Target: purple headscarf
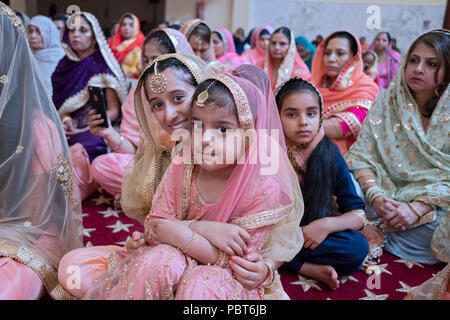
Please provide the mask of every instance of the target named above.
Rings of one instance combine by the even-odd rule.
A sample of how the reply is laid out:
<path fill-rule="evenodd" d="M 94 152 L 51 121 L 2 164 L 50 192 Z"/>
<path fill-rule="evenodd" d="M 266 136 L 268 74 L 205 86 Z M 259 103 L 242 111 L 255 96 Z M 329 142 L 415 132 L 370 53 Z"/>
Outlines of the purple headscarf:
<path fill-rule="evenodd" d="M 121 103 L 125 101 L 127 94 L 127 83 L 122 68 L 115 58 L 105 38 L 102 30 L 98 21 L 92 14 L 86 12 L 82 12 L 78 14 L 82 16 L 90 23 L 98 48 L 93 54 L 80 60 L 70 45 L 69 36 L 69 28 L 66 28 L 63 35 L 62 44 L 65 51 L 66 55 L 58 64 L 55 71 L 52 76 L 53 92 L 53 101 L 61 117 L 69 114 L 75 121 L 78 128 L 85 128 L 88 126 L 89 98 L 88 86 L 98 86 L 104 89 L 109 88 L 114 90 L 117 94 Z M 69 141 L 69 145 L 80 143 L 84 146 L 89 155 L 91 161 L 97 156 L 106 153 L 107 147 L 103 139 L 92 134 L 88 130 L 71 136 Z M 73 15 L 67 23 L 72 23 L 77 15 Z"/>
<path fill-rule="evenodd" d="M 101 29 L 97 19 L 92 15 L 85 12 L 79 13 L 89 22 L 92 27 L 96 40 L 99 49 L 92 55 L 80 60 L 70 46 L 69 37 L 69 29 L 66 28 L 63 35 L 62 44 L 65 51 L 66 55 L 58 64 L 55 71 L 52 76 L 53 90 L 53 100 L 56 107 L 60 114 L 64 114 L 71 113 L 82 107 L 89 101 L 88 86 L 93 85 L 115 90 L 121 102 L 125 101 L 127 93 L 127 86 L 124 74 L 122 68 L 114 57 Z"/>

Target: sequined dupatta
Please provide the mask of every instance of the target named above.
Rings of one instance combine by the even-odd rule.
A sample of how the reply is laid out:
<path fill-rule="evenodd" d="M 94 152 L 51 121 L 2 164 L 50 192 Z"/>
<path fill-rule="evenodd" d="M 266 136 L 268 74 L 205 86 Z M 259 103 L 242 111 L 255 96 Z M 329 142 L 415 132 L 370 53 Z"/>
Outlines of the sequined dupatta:
<path fill-rule="evenodd" d="M 277 108 L 273 95 L 265 94 L 255 86 L 261 76 L 269 82 L 262 70 L 250 65 L 244 65 L 233 75 L 220 75 L 210 78 L 225 85 L 232 94 L 236 104 L 241 128 L 254 137 L 247 150 L 243 164 L 237 164 L 222 193 L 217 200 L 203 216 L 202 220 L 237 224 L 247 230 L 270 227 L 269 240 L 263 246 L 261 253 L 274 261 L 290 261 L 301 248 L 303 241 L 299 226 L 303 211 L 303 203 L 298 181 L 287 157 L 286 147 Z M 183 221 L 188 217 L 189 201 L 193 181 L 194 164 L 185 164 L 180 161 L 174 161 L 169 169 L 170 175 L 164 177 L 154 199 L 154 205 L 147 219 L 172 217 Z M 160 212 L 159 207 L 160 201 L 172 201 L 174 210 L 170 212 Z M 165 183 L 174 187 L 170 196 L 162 193 Z M 264 153 L 270 150 L 270 159 L 263 159 Z M 248 77 L 254 77 L 252 82 L 243 77 L 244 72 Z M 266 88 L 271 91 L 269 83 Z"/>
<path fill-rule="evenodd" d="M 171 58 L 179 60 L 191 73 L 197 83 L 201 81 L 207 76 L 214 74 L 207 68 L 205 63 L 196 57 L 177 53 L 159 56 L 143 73 L 136 88 L 135 95 L 135 110 L 139 124 L 141 135 L 140 141 L 137 152 L 133 160 L 125 171 L 122 186 L 122 197 L 121 201 L 122 207 L 127 216 L 131 217 L 143 223 L 145 218 L 150 211 L 152 204 L 152 199 L 164 173 L 171 162 L 171 155 L 175 142 L 171 141 L 170 134 L 164 131 L 155 118 L 152 112 L 144 91 L 144 78 L 154 64 Z"/>
<path fill-rule="evenodd" d="M 128 86 L 121 66 L 115 58 L 105 38 L 100 25 L 96 17 L 87 12 L 82 12 L 71 16 L 68 23 L 76 23 L 76 19 L 82 16 L 88 21 L 92 28 L 98 48 L 95 53 L 80 60 L 70 44 L 69 35 L 69 28 L 65 29 L 62 40 L 62 45 L 67 55 L 58 63 L 55 71 L 52 76 L 53 92 L 53 101 L 60 115 L 65 115 L 73 112 L 86 105 L 89 100 L 88 86 L 98 86 L 104 89 L 109 88 L 113 89 L 116 93 L 121 103 L 125 102 L 128 92 Z"/>
<path fill-rule="evenodd" d="M 388 197 L 404 202 L 419 201 L 432 205 L 443 207 L 449 207 L 450 170 L 449 115 L 449 86 L 445 89 L 430 119 L 428 130 L 424 132 L 418 107 L 405 81 L 405 74 L 406 60 L 404 62 L 392 85 L 378 97 L 367 116 L 365 123 L 356 143 L 345 156 L 347 162 L 351 170 L 372 169 L 376 175 L 378 186 L 385 192 Z M 433 221 L 433 216 L 427 215 L 420 220 L 429 219 Z M 449 32 L 445 30 L 432 31 L 441 32 L 449 36 Z"/>
<path fill-rule="evenodd" d="M 67 298 L 59 284 L 56 271 L 60 260 L 65 253 L 71 250 L 82 247 L 82 227 L 81 206 L 78 190 L 74 182 L 70 154 L 61 122 L 54 106 L 48 96 L 37 65 L 28 44 L 25 30 L 20 20 L 11 9 L 0 2 L 0 43 L 7 44 L 0 47 L 0 257 L 9 257 L 31 268 L 41 279 L 48 293 L 55 299 Z"/>

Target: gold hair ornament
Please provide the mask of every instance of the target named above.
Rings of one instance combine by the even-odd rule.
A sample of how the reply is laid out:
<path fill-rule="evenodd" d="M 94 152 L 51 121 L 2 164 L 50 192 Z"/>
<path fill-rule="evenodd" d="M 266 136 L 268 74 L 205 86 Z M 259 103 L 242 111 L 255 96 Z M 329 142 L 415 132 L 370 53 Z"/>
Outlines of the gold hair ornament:
<path fill-rule="evenodd" d="M 157 66 L 158 62 L 155 62 L 154 72 L 155 72 L 150 81 L 150 88 L 154 93 L 159 94 L 163 93 L 167 88 L 167 86 L 168 82 L 166 77 L 162 74 L 158 73 L 157 68 Z"/>

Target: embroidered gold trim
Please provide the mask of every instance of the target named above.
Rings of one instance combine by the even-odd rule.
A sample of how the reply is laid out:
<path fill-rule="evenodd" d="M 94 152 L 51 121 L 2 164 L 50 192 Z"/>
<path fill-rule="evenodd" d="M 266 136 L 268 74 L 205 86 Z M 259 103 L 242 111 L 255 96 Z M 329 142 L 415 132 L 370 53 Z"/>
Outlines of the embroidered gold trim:
<path fill-rule="evenodd" d="M 93 15 L 87 12 L 81 12 L 71 16 L 69 19 L 74 19 L 77 15 L 81 15 L 85 17 L 90 23 L 93 29 L 93 31 L 101 53 L 106 63 L 116 78 L 118 85 L 116 90 L 118 94 L 120 101 L 123 102 L 126 100 L 128 92 L 128 84 L 121 66 L 115 57 L 105 37 L 97 18 Z M 76 61 L 80 61 L 80 60 L 70 47 L 71 46 L 63 45 L 63 49 L 65 50 L 67 55 L 69 59 Z"/>
<path fill-rule="evenodd" d="M 439 199 L 433 198 L 426 196 L 419 196 L 415 198 L 414 201 L 418 201 L 430 204 L 430 203 L 436 205 L 447 207 L 449 207 L 450 205 L 450 200 L 446 199 Z"/>
<path fill-rule="evenodd" d="M 46 290 L 51 297 L 56 300 L 73 300 L 75 298 L 65 291 L 59 284 L 57 271 L 54 268 L 35 256 L 31 251 L 24 247 L 10 244 L 4 240 L 0 240 L 0 257 L 7 257 L 17 261 L 33 269 L 42 281 Z"/>
<path fill-rule="evenodd" d="M 359 170 L 354 176 L 356 180 L 358 180 L 363 177 L 369 176 L 370 177 L 374 177 L 375 179 L 375 175 L 372 169 L 362 169 L 364 170 Z"/>
<path fill-rule="evenodd" d="M 190 164 L 192 165 L 187 165 L 185 169 L 184 184 L 184 190 L 182 206 L 182 220 L 186 220 L 186 219 L 188 212 L 189 203 L 191 192 L 192 175 L 195 164 Z"/>
<path fill-rule="evenodd" d="M 66 99 L 61 107 L 58 112 L 62 116 L 71 113 L 84 106 L 89 100 L 89 95 L 88 86 L 98 86 L 102 88 L 110 88 L 118 92 L 120 84 L 117 79 L 113 76 L 109 74 L 99 74 L 92 77 L 84 88 L 76 94 Z"/>
<path fill-rule="evenodd" d="M 325 119 L 329 118 L 336 114 L 346 110 L 347 109 L 351 107 L 361 107 L 369 111 L 373 103 L 373 101 L 366 99 L 349 99 L 351 100 L 347 100 L 325 107 L 324 116 Z"/>
<path fill-rule="evenodd" d="M 151 145 L 156 154 L 156 146 L 152 137 L 151 138 L 150 129 L 147 123 L 145 113 L 139 110 L 144 108 L 142 107 L 143 103 L 142 102 L 141 91 L 144 85 L 144 80 L 147 73 L 154 64 L 159 62 L 173 58 L 178 60 L 186 66 L 198 84 L 205 78 L 205 74 L 203 73 L 201 69 L 194 61 L 189 59 L 184 56 L 177 54 L 166 54 L 160 56 L 154 60 L 152 64 L 147 67 L 139 79 L 136 89 L 135 94 L 134 105 L 140 129 L 146 139 Z"/>
<path fill-rule="evenodd" d="M 6 85 L 8 83 L 8 79 L 7 75 L 2 75 L 0 78 L 0 84 Z"/>
<path fill-rule="evenodd" d="M 362 126 L 358 119 L 353 113 L 349 112 L 343 112 L 341 113 L 335 114 L 334 116 L 339 118 L 347 124 L 350 130 L 350 131 L 355 138 L 357 137 L 359 133 L 362 128 Z"/>
<path fill-rule="evenodd" d="M 252 229 L 259 228 L 275 224 L 292 213 L 294 209 L 291 205 L 284 207 L 259 213 L 253 215 L 240 218 L 233 220 L 231 223 L 239 226 L 247 230 Z"/>
<path fill-rule="evenodd" d="M 216 80 L 221 82 L 229 89 L 233 96 L 235 102 L 237 106 L 238 115 L 241 128 L 245 131 L 252 129 L 255 130 L 253 116 L 250 107 L 248 99 L 243 89 L 230 77 L 225 75 L 219 74 L 219 75 L 204 80 Z"/>
<path fill-rule="evenodd" d="M 0 2 L 0 15 L 4 15 L 9 17 L 8 18 L 13 26 L 19 31 L 25 33 L 25 28 L 22 22 L 22 21 L 15 13 L 12 9 Z"/>
<path fill-rule="evenodd" d="M 80 202 L 80 200 L 73 197 L 75 185 L 73 174 L 71 161 L 64 155 L 62 154 L 57 157 L 58 161 L 52 168 L 56 175 L 56 180 L 61 186 L 65 193 L 68 200 L 70 204 L 76 204 Z"/>
<path fill-rule="evenodd" d="M 335 82 L 330 86 L 330 90 L 337 91 L 342 91 L 353 85 L 353 83 L 351 79 L 352 74 L 354 71 L 360 59 L 360 57 L 358 54 L 353 57 L 351 61 L 347 63 L 347 64 L 338 76 Z"/>
<path fill-rule="evenodd" d="M 434 222 L 436 218 L 436 211 L 432 211 L 424 215 L 421 219 L 417 221 L 413 224 L 407 227 L 405 227 L 405 230 L 409 230 L 420 226 L 426 224 Z M 383 223 L 381 226 L 382 229 L 387 232 L 398 232 L 399 230 L 395 228 L 393 228 L 389 225 L 387 223 Z"/>

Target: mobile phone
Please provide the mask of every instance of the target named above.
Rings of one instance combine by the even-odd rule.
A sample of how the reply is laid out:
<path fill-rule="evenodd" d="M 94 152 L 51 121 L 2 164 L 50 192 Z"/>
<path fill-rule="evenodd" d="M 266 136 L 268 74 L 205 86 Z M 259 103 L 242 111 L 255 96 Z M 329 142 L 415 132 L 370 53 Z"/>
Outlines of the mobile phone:
<path fill-rule="evenodd" d="M 100 125 L 100 126 L 104 128 L 108 128 L 109 126 L 107 111 L 106 101 L 103 90 L 101 87 L 91 86 L 88 87 L 90 98 L 90 103 L 92 107 L 97 113 L 101 115 L 101 116 L 104 121 L 104 123 Z"/>

